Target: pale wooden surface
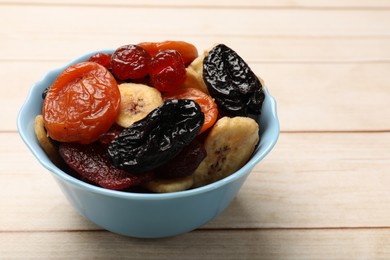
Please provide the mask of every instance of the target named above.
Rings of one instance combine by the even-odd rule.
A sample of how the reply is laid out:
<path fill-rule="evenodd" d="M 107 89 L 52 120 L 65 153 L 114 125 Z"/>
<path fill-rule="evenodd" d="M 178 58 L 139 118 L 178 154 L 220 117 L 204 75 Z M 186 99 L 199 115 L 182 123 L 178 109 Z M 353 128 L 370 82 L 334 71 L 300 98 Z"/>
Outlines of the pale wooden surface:
<path fill-rule="evenodd" d="M 156 1 L 95 0 L 69 1 L 28 0 L 12 1 L 0 0 L 0 77 L 2 81 L 0 89 L 0 113 L 2 121 L 0 132 L 0 210 L 0 259 L 22 258 L 51 259 L 57 258 L 72 259 L 119 258 L 150 259 L 390 259 L 390 2 L 385 0 L 298 1 L 249 1 Z M 48 70 L 60 66 L 79 55 L 92 50 L 116 47 L 123 44 L 168 39 L 186 40 L 193 43 L 201 50 L 217 42 L 224 42 L 238 52 L 266 82 L 270 91 L 277 99 L 282 133 L 275 148 L 253 172 L 230 207 L 214 220 L 197 230 L 174 238 L 155 240 L 132 239 L 106 232 L 78 215 L 63 197 L 54 180 L 29 152 L 16 132 L 16 116 L 30 86 Z"/>

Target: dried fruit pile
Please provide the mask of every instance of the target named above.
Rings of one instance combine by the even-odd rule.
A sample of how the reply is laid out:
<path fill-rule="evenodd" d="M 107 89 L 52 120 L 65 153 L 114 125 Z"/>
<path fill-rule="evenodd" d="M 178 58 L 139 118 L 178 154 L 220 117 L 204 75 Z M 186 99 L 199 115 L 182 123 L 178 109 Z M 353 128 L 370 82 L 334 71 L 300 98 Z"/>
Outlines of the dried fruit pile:
<path fill-rule="evenodd" d="M 128 191 L 171 192 L 202 186 L 226 177 L 241 168 L 249 159 L 259 141 L 259 127 L 253 116 L 259 117 L 264 97 L 263 86 L 258 78 L 240 56 L 230 48 L 222 44 L 216 45 L 199 56 L 196 48 L 190 43 L 179 41 L 167 41 L 163 42 L 146 42 L 121 46 L 112 54 L 98 53 L 90 57 L 87 61 L 71 65 L 62 72 L 55 81 L 42 95 L 44 99 L 42 114 L 35 118 L 35 131 L 39 142 L 51 160 L 69 174 L 86 182 L 109 189 Z"/>

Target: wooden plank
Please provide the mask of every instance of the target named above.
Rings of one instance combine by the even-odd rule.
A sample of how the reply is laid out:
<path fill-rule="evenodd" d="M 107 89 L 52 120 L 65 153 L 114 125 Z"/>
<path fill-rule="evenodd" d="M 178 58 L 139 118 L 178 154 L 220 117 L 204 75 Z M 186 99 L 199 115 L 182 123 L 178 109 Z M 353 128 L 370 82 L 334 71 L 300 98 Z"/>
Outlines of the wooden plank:
<path fill-rule="evenodd" d="M 377 8 L 390 7 L 389 1 L 383 0 L 377 0 L 373 1 L 367 0 L 350 0 L 332 1 L 318 0 L 314 1 L 306 0 L 294 0 L 296 1 L 282 0 L 275 1 L 269 0 L 259 0 L 255 1 L 251 0 L 244 0 L 240 1 L 230 0 L 219 1 L 197 0 L 186 1 L 174 0 L 158 1 L 160 0 L 134 0 L 130 1 L 124 0 L 115 0 L 108 2 L 104 0 L 81 0 L 56 0 L 52 1 L 48 0 L 20 0 L 16 1 L 0 0 L 0 4 L 37 5 L 82 5 L 113 6 L 154 7 L 170 7 L 181 8 L 185 7 L 190 8 L 257 8 Z"/>
<path fill-rule="evenodd" d="M 106 48 L 113 49 L 126 44 L 134 44 L 148 40 L 158 41 L 169 40 L 182 40 L 190 42 L 197 46 L 199 53 L 217 43 L 223 43 L 231 47 L 249 62 L 347 62 L 351 63 L 373 61 L 390 62 L 390 37 L 327 37 L 254 35 L 250 36 L 220 35 L 185 35 L 168 33 L 164 35 L 149 36 L 144 34 L 132 34 L 131 37 L 122 33 L 112 34 L 108 37 L 102 37 L 97 34 L 86 33 L 82 35 L 71 33 L 65 34 L 49 32 L 44 32 L 33 34 L 22 34 L 14 32 L 0 40 L 0 48 L 7 51 L 0 53 L 0 59 L 7 62 L 24 60 L 31 61 L 67 61 L 85 53 Z M 30 48 L 24 48 L 27 41 Z M 64 44 L 68 47 L 63 48 Z"/>
<path fill-rule="evenodd" d="M 390 164 L 390 133 L 338 134 L 304 134 L 282 134 L 277 145 L 265 161 L 257 166 L 246 182 L 234 206 L 240 209 L 229 208 L 224 216 L 217 220 L 230 222 L 232 226 L 244 227 L 234 220 L 236 216 L 231 215 L 234 211 L 246 216 L 244 222 L 252 223 L 258 227 L 374 227 L 389 226 L 388 215 L 390 211 L 390 192 L 387 187 L 390 183 Z"/>
<path fill-rule="evenodd" d="M 149 259 L 265 259 L 312 259 L 388 259 L 390 255 L 390 229 L 368 230 L 364 229 L 350 230 L 283 230 L 276 230 L 198 231 L 171 238 L 161 239 L 135 239 L 120 236 L 106 232 L 36 232 L 14 233 L 2 232 L 0 238 L 0 255 L 6 259 L 17 258 L 60 259 L 110 259 L 114 258 Z"/>
<path fill-rule="evenodd" d="M 103 8 L 92 6 L 31 6 L 25 7 L 17 5 L 4 5 L 0 10 L 1 23 L 11 26 L 1 26 L 0 31 L 1 38 L 6 38 L 17 33 L 21 35 L 27 34 L 36 35 L 45 34 L 50 37 L 53 33 L 60 34 L 75 34 L 82 35 L 86 32 L 104 37 L 109 37 L 113 34 L 126 34 L 130 37 L 135 34 L 144 34 L 150 37 L 160 35 L 164 36 L 168 34 L 197 35 L 234 35 L 238 36 L 259 35 L 335 35 L 339 36 L 354 35 L 374 35 L 389 36 L 390 22 L 390 10 L 386 9 L 374 10 L 356 10 L 352 11 L 336 10 L 329 12 L 325 10 L 277 9 L 241 9 L 239 12 L 233 9 L 219 9 L 217 13 L 214 9 L 190 9 L 178 12 L 176 8 L 139 8 L 107 6 Z"/>
<path fill-rule="evenodd" d="M 318 133 L 282 134 L 275 148 L 254 170 L 229 208 L 219 216 L 203 227 L 207 229 L 222 229 L 237 228 L 241 229 L 272 228 L 332 228 L 347 227 L 351 228 L 372 227 L 390 227 L 390 192 L 388 188 L 390 184 L 390 133 L 358 133 L 352 134 Z M 0 190 L 0 205 L 2 209 L 0 216 L 0 231 L 77 230 L 95 230 L 100 229 L 77 214 L 65 199 L 51 176 L 35 159 L 29 152 L 16 133 L 0 133 L 0 165 L 2 165 L 0 179 L 2 186 Z"/>
<path fill-rule="evenodd" d="M 314 64 L 297 64 L 293 63 L 275 64 L 254 64 L 253 68 L 260 76 L 264 78 L 271 92 L 277 99 L 281 125 L 281 129 L 287 131 L 298 131 L 302 130 L 315 131 L 359 131 L 382 130 L 386 131 L 390 129 L 390 121 L 385 119 L 390 113 L 388 103 L 390 99 L 389 84 L 384 76 L 390 68 L 390 63 L 369 63 L 339 64 L 334 63 Z"/>
<path fill-rule="evenodd" d="M 264 62 L 249 62 L 254 71 L 264 79 L 272 95 L 276 96 L 282 131 L 385 131 L 390 129 L 390 121 L 385 119 L 390 113 L 388 103 L 390 96 L 388 89 L 390 82 L 389 77 L 383 77 L 390 69 L 390 63 L 373 62 L 349 63 L 324 63 L 286 62 L 282 63 Z M 0 65 L 0 77 L 8 84 L 0 89 L 0 114 L 4 123 L 0 126 L 0 130 L 11 131 L 16 131 L 15 119 L 31 85 L 42 77 L 44 73 L 51 68 L 57 68 L 66 62 L 20 62 L 16 61 L 10 62 L 2 61 Z"/>
<path fill-rule="evenodd" d="M 4 140 L 0 147 L 0 165 L 2 165 L 0 177 L 0 183 L 2 183 L 0 206 L 2 209 L 2 214 L 0 214 L 0 230 L 14 230 L 20 227 L 24 230 L 54 230 L 66 225 L 68 230 L 77 229 L 98 229 L 95 225 L 86 220 L 73 210 L 62 194 L 54 179 L 48 171 L 43 167 L 39 163 L 30 152 L 21 139 L 16 133 L 0 133 L 0 140 Z M 52 218 L 48 218 L 51 214 Z"/>

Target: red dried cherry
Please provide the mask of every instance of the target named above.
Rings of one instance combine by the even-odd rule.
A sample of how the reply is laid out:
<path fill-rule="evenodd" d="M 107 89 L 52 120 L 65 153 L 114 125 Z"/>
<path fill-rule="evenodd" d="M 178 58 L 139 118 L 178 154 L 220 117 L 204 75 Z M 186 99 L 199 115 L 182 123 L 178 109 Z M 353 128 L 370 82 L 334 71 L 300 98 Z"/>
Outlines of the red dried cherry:
<path fill-rule="evenodd" d="M 149 67 L 149 73 L 151 80 L 152 85 L 160 91 L 162 92 L 175 90 L 175 89 L 183 84 L 186 78 L 186 73 L 185 66 L 181 57 L 180 53 L 174 50 L 166 50 L 158 53 L 154 56 L 150 62 Z"/>
<path fill-rule="evenodd" d="M 91 56 L 88 60 L 88 61 L 95 62 L 103 66 L 108 69 L 111 69 L 110 60 L 111 62 L 111 54 L 107 54 L 99 52 Z"/>
<path fill-rule="evenodd" d="M 145 77 L 148 73 L 148 65 L 151 58 L 148 52 L 141 47 L 136 45 L 129 44 L 129 45 L 122 46 L 116 49 L 111 58 L 111 65 L 114 76 L 120 80 L 135 79 L 141 78 Z"/>

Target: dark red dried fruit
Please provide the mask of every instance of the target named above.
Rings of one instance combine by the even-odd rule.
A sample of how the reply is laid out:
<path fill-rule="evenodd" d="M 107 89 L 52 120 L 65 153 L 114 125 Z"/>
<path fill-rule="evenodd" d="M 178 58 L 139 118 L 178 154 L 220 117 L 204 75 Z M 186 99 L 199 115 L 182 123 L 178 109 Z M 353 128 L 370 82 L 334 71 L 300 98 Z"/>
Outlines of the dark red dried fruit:
<path fill-rule="evenodd" d="M 121 133 L 124 128 L 116 124 L 113 124 L 109 130 L 101 135 L 100 136 L 98 140 L 101 144 L 107 146 Z"/>
<path fill-rule="evenodd" d="M 74 143 L 61 143 L 59 149 L 59 153 L 68 165 L 85 179 L 104 188 L 115 190 L 121 190 L 133 186 L 138 185 L 151 180 L 154 178 L 154 173 L 150 172 L 146 172 L 138 174 L 134 174 L 114 167 L 110 163 L 104 148 L 96 143 L 85 145 Z"/>
<path fill-rule="evenodd" d="M 155 170 L 156 175 L 162 178 L 171 179 L 184 177 L 192 175 L 198 167 L 202 160 L 206 157 L 207 153 L 202 143 L 196 139 L 187 146 L 175 157 L 169 161 L 165 164 Z"/>
<path fill-rule="evenodd" d="M 110 65 L 111 58 L 111 54 L 107 54 L 99 52 L 91 56 L 88 60 L 88 61 L 95 62 L 103 66 L 108 69 L 111 69 L 111 63 Z"/>
<path fill-rule="evenodd" d="M 118 79 L 122 80 L 144 78 L 148 73 L 148 65 L 151 58 L 148 52 L 141 47 L 136 45 L 129 44 L 129 45 L 122 46 L 115 50 L 111 58 L 111 65 L 114 76 Z"/>
<path fill-rule="evenodd" d="M 157 89 L 162 92 L 174 90 L 183 84 L 186 78 L 186 73 L 185 66 L 180 53 L 174 50 L 169 50 L 165 51 L 161 51 L 154 56 L 150 62 L 149 67 L 149 73 L 151 80 L 152 85 Z"/>

